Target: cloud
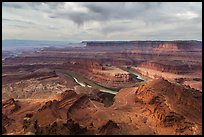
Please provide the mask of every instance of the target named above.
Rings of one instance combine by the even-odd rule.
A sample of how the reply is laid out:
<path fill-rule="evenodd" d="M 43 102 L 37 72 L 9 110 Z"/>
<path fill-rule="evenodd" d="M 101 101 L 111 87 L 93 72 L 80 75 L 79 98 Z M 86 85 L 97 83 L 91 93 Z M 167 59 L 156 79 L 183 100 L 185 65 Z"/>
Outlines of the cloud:
<path fill-rule="evenodd" d="M 20 23 L 27 24 L 31 25 L 29 24 L 36 24 L 30 21 L 23 20 L 13 19 L 2 18 L 2 21 L 5 21 L 13 23 L 15 22 Z"/>
<path fill-rule="evenodd" d="M 2 6 L 6 7 L 10 8 L 8 7 L 15 8 L 19 8 L 20 9 L 25 7 L 25 3 L 13 2 L 12 3 L 8 2 L 4 2 L 3 1 Z"/>
<path fill-rule="evenodd" d="M 51 13 L 49 17 L 52 18 L 62 18 L 66 19 L 71 20 L 75 23 L 79 25 L 91 21 L 101 21 L 106 22 L 111 20 L 130 19 L 134 19 L 141 16 L 137 14 L 140 12 L 140 14 L 145 11 L 149 9 L 151 6 L 151 8 L 155 8 L 155 6 L 159 6 L 160 4 L 151 3 L 153 4 L 138 3 L 123 3 L 125 2 L 113 3 L 113 4 L 101 2 L 102 3 L 82 3 L 70 4 L 73 6 L 71 9 L 67 3 L 68 6 L 64 6 L 64 10 L 57 11 L 53 13 Z M 70 8 L 70 9 L 68 12 L 66 8 Z"/>
<path fill-rule="evenodd" d="M 169 23 L 177 21 L 180 19 L 189 19 L 191 16 L 196 17 L 200 17 L 200 15 L 201 9 L 198 13 L 194 12 L 188 11 L 190 8 L 195 11 L 195 7 L 187 7 L 189 6 L 184 4 L 178 3 L 179 4 L 173 3 L 167 3 L 152 2 L 146 3 L 138 2 L 140 3 L 134 2 L 119 2 L 107 3 L 103 2 L 97 3 L 92 3 L 86 2 L 88 3 L 79 3 L 73 4 L 71 5 L 75 8 L 70 8 L 69 12 L 66 9 L 62 11 L 51 13 L 50 18 L 61 18 L 69 20 L 71 20 L 75 23 L 79 25 L 83 24 L 90 21 L 98 21 L 105 22 L 113 20 L 125 20 L 129 19 L 134 20 L 142 20 L 147 24 L 152 24 L 160 22 L 169 22 Z M 179 8 L 174 6 L 178 5 L 182 7 Z"/>
<path fill-rule="evenodd" d="M 201 40 L 202 32 L 202 3 L 190 2 L 181 3 L 177 2 L 167 2 L 163 3 L 159 2 L 84 2 L 86 3 L 80 2 L 33 2 L 4 2 L 2 5 L 2 19 L 4 31 L 12 32 L 11 28 L 7 27 L 8 25 L 16 27 L 16 30 L 20 30 L 23 26 L 35 28 L 34 32 L 25 31 L 26 35 L 32 35 L 29 37 L 39 38 L 38 32 L 48 36 L 45 38 L 53 37 L 50 33 L 60 33 L 63 37 L 63 39 L 80 39 L 86 38 L 99 39 L 117 39 L 122 36 L 125 39 L 147 39 L 148 37 L 152 38 L 166 38 L 170 37 L 172 39 L 180 37 L 182 40 L 182 37 L 192 39 L 196 38 Z"/>

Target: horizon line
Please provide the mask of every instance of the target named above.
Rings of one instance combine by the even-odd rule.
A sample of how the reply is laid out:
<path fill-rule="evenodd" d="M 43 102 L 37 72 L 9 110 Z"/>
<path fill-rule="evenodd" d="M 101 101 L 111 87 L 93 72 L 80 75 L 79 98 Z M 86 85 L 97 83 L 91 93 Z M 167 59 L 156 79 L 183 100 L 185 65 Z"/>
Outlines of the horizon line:
<path fill-rule="evenodd" d="M 34 39 L 36 40 L 32 39 L 2 39 L 2 41 L 13 41 L 11 40 L 16 41 L 46 41 L 53 42 L 51 41 L 56 42 L 69 42 L 73 43 L 78 42 L 83 42 L 81 43 L 86 42 L 127 42 L 142 41 L 201 41 L 202 43 L 202 40 L 194 39 L 182 39 L 166 40 L 157 40 L 159 39 L 151 40 L 146 39 L 148 40 L 80 40 L 82 41 L 76 40 L 71 41 L 67 40 L 38 40 Z"/>

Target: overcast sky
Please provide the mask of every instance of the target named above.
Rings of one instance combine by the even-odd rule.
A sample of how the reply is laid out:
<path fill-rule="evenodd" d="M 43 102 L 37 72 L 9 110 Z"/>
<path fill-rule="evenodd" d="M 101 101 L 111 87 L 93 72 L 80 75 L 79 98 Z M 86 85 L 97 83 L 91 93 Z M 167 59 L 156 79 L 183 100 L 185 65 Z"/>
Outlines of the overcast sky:
<path fill-rule="evenodd" d="M 177 39 L 184 40 L 190 39 L 195 40 L 202 40 L 202 3 L 196 2 L 171 3 L 145 2 L 111 2 L 113 3 L 105 2 L 88 2 L 80 3 L 82 2 L 55 3 L 51 2 L 47 3 L 32 2 L 22 3 L 18 2 L 10 3 L 3 2 L 2 7 L 2 29 L 3 39 L 13 39 L 36 40 L 60 40 L 71 41 L 94 40 L 179 40 Z"/>

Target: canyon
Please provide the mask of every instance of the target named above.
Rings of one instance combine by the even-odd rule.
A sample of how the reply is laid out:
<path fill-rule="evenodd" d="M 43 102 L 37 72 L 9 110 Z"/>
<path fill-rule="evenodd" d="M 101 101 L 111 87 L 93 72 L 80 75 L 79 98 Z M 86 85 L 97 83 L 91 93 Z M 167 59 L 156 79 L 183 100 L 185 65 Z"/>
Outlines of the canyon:
<path fill-rule="evenodd" d="M 190 41 L 84 41 L 79 44 L 86 46 L 68 47 L 45 47 L 37 51 L 28 51 L 14 57 L 11 52 L 3 51 L 2 62 L 2 134 L 34 134 L 39 135 L 56 134 L 70 135 L 83 134 L 108 135 L 117 134 L 124 135 L 129 134 L 133 135 L 158 134 L 184 135 L 189 134 L 202 134 L 202 41 Z"/>

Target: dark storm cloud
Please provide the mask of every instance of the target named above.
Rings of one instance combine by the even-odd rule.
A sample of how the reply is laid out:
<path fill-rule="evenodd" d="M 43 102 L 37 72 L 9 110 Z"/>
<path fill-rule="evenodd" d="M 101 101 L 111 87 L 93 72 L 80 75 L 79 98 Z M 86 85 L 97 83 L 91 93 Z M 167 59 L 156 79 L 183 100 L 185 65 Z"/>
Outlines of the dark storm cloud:
<path fill-rule="evenodd" d="M 140 19 L 142 18 L 144 19 L 148 16 L 147 12 L 153 10 L 159 9 L 159 8 L 161 5 L 161 3 L 127 3 L 121 2 L 115 3 L 117 2 L 111 3 L 106 3 L 102 2 L 100 3 L 80 3 L 78 6 L 82 7 L 88 10 L 86 11 L 88 12 L 78 11 L 60 12 L 56 12 L 53 14 L 49 16 L 52 18 L 61 18 L 70 19 L 74 22 L 78 24 L 83 24 L 84 22 L 91 21 L 107 21 L 111 20 L 130 19 Z M 149 15 L 151 16 L 151 12 Z M 144 18 L 143 15 L 145 15 Z"/>
<path fill-rule="evenodd" d="M 185 12 L 189 10 L 193 11 L 194 12 L 199 15 L 199 19 L 201 15 L 201 9 L 197 8 L 197 6 L 189 6 L 183 3 L 179 3 L 180 7 L 176 7 L 177 3 L 170 3 L 172 4 L 167 3 L 151 2 L 150 3 L 134 2 L 130 3 L 130 2 L 106 3 L 102 2 L 100 3 L 79 3 L 77 6 L 87 9 L 87 12 L 81 11 L 71 11 L 73 10 L 67 11 L 62 12 L 64 11 L 57 12 L 57 11 L 50 14 L 50 18 L 62 18 L 70 20 L 79 25 L 80 25 L 86 22 L 92 21 L 96 21 L 105 22 L 113 20 L 124 20 L 128 19 L 135 20 L 140 20 L 144 21 L 145 24 L 150 25 L 161 22 L 164 23 L 169 23 L 179 21 L 180 19 L 175 17 L 175 15 L 179 12 Z"/>

